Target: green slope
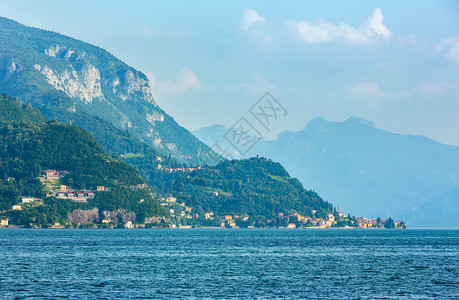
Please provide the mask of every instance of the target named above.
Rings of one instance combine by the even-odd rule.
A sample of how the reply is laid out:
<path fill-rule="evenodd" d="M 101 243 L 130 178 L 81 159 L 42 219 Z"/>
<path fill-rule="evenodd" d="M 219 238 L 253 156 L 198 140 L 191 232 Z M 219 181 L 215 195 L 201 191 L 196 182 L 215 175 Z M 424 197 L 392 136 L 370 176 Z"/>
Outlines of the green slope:
<path fill-rule="evenodd" d="M 19 100 L 9 96 L 5 94 L 0 94 L 0 123 L 30 123 L 28 124 L 42 123 L 47 121 L 47 118 L 39 110 L 35 109 L 31 106 L 25 104 Z"/>
<path fill-rule="evenodd" d="M 247 215 L 251 217 L 265 217 L 270 219 L 281 213 L 287 214 L 296 212 L 304 216 L 313 216 L 312 210 L 317 210 L 315 217 L 324 217 L 326 213 L 332 212 L 333 208 L 331 204 L 325 201 L 314 191 L 306 190 L 298 180 L 290 177 L 286 170 L 280 164 L 264 158 L 251 158 L 251 159 L 227 161 L 221 163 L 213 167 L 208 167 L 190 172 L 177 172 L 173 173 L 161 172 L 155 177 L 157 181 L 156 187 L 160 189 L 158 193 L 166 195 L 172 195 L 200 212 L 213 212 L 220 216 L 227 214 Z"/>
<path fill-rule="evenodd" d="M 49 121 L 45 122 L 39 111 L 22 104 L 17 100 L 5 95 L 0 95 L 0 107 L 21 108 L 5 123 L 6 115 L 11 116 L 11 111 L 0 110 L 0 169 L 0 210 L 9 210 L 12 205 L 20 202 L 19 196 L 30 196 L 40 198 L 45 198 L 45 187 L 37 178 L 47 169 L 67 171 L 67 175 L 61 179 L 61 183 L 78 190 L 96 190 L 97 186 L 106 186 L 110 191 L 96 194 L 93 199 L 89 199 L 87 204 L 77 204 L 72 201 L 60 199 L 57 202 L 51 199 L 45 200 L 45 205 L 25 211 L 15 212 L 5 212 L 13 220 L 26 225 L 36 218 L 39 210 L 45 210 L 51 220 L 65 221 L 66 213 L 76 208 L 92 208 L 97 207 L 101 211 L 105 210 L 126 209 L 133 212 L 142 217 L 149 217 L 166 215 L 165 210 L 150 195 L 148 190 L 130 188 L 145 183 L 138 171 L 119 159 L 109 156 L 98 142 L 86 131 L 74 125 L 68 126 L 57 121 Z M 32 120 L 28 125 L 24 120 Z M 57 204 L 61 209 L 56 209 Z"/>

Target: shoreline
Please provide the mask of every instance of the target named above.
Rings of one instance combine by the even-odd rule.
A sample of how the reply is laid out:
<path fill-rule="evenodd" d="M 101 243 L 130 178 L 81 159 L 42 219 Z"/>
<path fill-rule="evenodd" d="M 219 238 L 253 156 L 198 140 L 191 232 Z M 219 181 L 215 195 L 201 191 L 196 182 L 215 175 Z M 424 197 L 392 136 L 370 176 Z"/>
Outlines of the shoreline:
<path fill-rule="evenodd" d="M 230 230 L 248 230 L 269 229 L 278 230 L 276 229 L 289 230 L 404 230 L 408 229 L 419 230 L 459 230 L 459 228 L 363 228 L 355 227 L 357 228 L 349 227 L 329 227 L 325 228 L 315 227 L 291 228 L 279 227 L 266 227 L 244 228 L 233 228 L 211 227 L 192 227 L 162 228 L 158 227 L 144 228 L 111 228 L 93 227 L 89 228 L 61 227 L 37 228 L 24 227 L 16 226 L 9 226 L 7 227 L 0 227 L 0 230 L 13 230 L 17 229 L 38 230 L 186 230 L 207 229 Z"/>

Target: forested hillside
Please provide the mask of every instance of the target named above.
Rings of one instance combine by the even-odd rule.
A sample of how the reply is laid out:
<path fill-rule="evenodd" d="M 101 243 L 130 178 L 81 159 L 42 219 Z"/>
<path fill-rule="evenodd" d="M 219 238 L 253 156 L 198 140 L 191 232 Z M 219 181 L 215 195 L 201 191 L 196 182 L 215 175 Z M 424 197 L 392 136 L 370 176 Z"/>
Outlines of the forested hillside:
<path fill-rule="evenodd" d="M 177 172 L 173 173 L 163 172 L 157 172 L 155 187 L 158 188 L 158 192 L 167 195 L 173 195 L 188 206 L 192 206 L 199 212 L 213 211 L 218 215 L 247 215 L 253 217 L 264 217 L 269 219 L 281 213 L 287 214 L 295 212 L 305 216 L 312 216 L 315 209 L 315 217 L 322 218 L 333 210 L 332 205 L 321 198 L 316 192 L 304 189 L 303 185 L 296 179 L 291 177 L 281 165 L 265 158 L 252 158 L 244 160 L 225 161 L 215 166 L 196 170 L 192 172 Z"/>
<path fill-rule="evenodd" d="M 35 219 L 38 210 L 44 210 L 48 212 L 50 219 L 44 221 L 49 223 L 53 220 L 66 221 L 66 214 L 77 207 L 86 208 L 92 208 L 96 207 L 101 210 L 126 209 L 144 217 L 167 215 L 165 211 L 150 195 L 147 189 L 132 189 L 145 183 L 138 171 L 116 158 L 108 156 L 98 142 L 86 131 L 76 126 L 68 126 L 57 121 L 46 121 L 37 110 L 23 104 L 17 100 L 5 95 L 0 95 L 0 107 L 9 107 L 13 110 L 0 110 L 0 188 L 0 210 L 9 210 L 11 206 L 20 202 L 20 196 L 36 197 L 41 199 L 45 198 L 46 188 L 39 178 L 45 170 L 58 170 L 65 173 L 59 181 L 63 184 L 73 189 L 95 191 L 98 186 L 104 186 L 106 191 L 98 193 L 84 204 L 74 203 L 63 200 L 59 202 L 54 202 L 50 199 L 45 201 L 45 205 L 33 209 L 7 213 L 12 219 L 25 225 Z M 62 206 L 60 210 L 55 207 L 50 211 L 46 210 L 56 205 Z M 48 206 L 46 201 L 52 201 L 52 205 Z M 19 108 L 13 114 L 14 108 Z M 23 122 L 30 119 L 30 123 Z"/>

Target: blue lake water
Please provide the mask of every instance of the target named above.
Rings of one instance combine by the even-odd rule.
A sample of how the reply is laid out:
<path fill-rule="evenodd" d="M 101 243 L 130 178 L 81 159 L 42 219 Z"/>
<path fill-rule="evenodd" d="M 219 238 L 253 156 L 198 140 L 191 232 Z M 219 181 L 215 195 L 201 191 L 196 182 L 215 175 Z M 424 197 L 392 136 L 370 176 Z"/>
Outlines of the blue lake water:
<path fill-rule="evenodd" d="M 231 229 L 155 230 L 43 230 L 7 229 L 0 231 L 0 298 L 96 298 L 100 299 L 153 298 L 299 298 L 344 299 L 348 298 L 391 299 L 459 298 L 459 230 L 331 230 Z"/>

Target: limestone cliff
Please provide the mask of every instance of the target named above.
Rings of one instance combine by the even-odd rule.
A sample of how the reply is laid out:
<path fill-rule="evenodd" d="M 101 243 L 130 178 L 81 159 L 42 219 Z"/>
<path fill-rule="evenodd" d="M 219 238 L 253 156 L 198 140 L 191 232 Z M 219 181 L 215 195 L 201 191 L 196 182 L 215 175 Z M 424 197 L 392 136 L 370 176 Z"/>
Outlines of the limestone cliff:
<path fill-rule="evenodd" d="M 89 130 L 96 137 L 104 137 L 107 133 L 103 122 L 107 122 L 120 130 L 125 131 L 166 155 L 170 155 L 180 162 L 199 164 L 208 157 L 213 157 L 210 148 L 196 138 L 187 130 L 179 125 L 156 104 L 152 95 L 150 84 L 145 74 L 124 63 L 105 50 L 56 33 L 25 26 L 5 18 L 0 18 L 0 92 L 5 92 L 37 107 L 49 117 L 81 126 Z M 115 148 L 106 143 L 117 143 L 117 137 L 99 140 L 106 149 Z M 114 153 L 120 155 L 125 153 Z"/>

